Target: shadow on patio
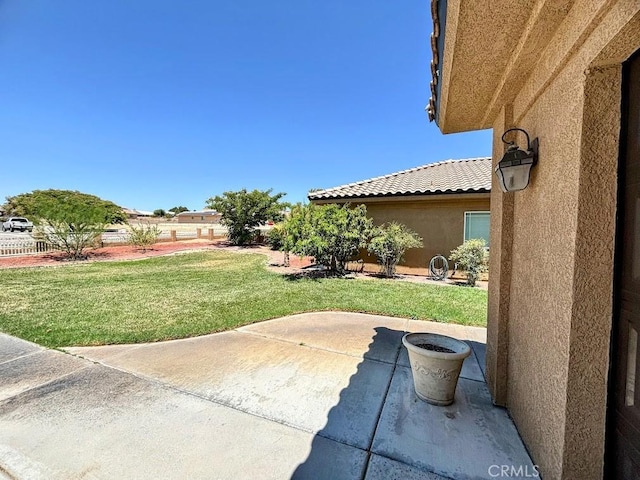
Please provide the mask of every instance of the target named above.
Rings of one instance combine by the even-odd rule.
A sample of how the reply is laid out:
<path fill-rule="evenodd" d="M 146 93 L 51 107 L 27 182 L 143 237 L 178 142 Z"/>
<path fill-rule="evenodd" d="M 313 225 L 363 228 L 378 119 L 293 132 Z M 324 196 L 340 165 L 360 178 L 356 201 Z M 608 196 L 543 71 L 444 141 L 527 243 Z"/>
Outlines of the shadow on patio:
<path fill-rule="evenodd" d="M 407 353 L 400 341 L 405 331 L 375 326 L 375 333 L 347 386 L 341 391 L 339 401 L 328 413 L 325 426 L 317 432 L 307 459 L 298 466 L 291 479 L 363 479 L 373 480 L 394 478 L 435 480 L 445 478 L 460 480 L 482 478 L 493 478 L 507 466 L 510 472 L 521 472 L 523 477 L 536 472 L 516 430 L 505 410 L 492 405 L 480 364 L 484 365 L 484 343 L 463 338 L 459 333 L 465 328 L 457 326 L 458 337 L 472 345 L 472 355 L 465 361 L 453 405 L 446 407 L 435 407 L 420 400 L 415 396 Z M 333 457 L 327 439 L 341 443 L 345 448 L 356 447 L 346 463 L 345 456 Z M 407 330 L 429 331 L 430 322 L 407 321 Z M 438 334 L 447 329 L 447 325 L 438 325 Z"/>

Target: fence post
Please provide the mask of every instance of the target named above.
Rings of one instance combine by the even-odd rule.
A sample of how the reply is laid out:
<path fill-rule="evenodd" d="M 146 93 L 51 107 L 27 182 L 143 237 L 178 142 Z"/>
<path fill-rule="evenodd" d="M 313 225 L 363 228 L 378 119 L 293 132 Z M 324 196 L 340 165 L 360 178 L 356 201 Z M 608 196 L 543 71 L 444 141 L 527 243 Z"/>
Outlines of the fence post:
<path fill-rule="evenodd" d="M 171 230 L 170 233 L 170 237 L 172 242 L 178 241 L 177 240 L 177 235 L 176 230 Z"/>

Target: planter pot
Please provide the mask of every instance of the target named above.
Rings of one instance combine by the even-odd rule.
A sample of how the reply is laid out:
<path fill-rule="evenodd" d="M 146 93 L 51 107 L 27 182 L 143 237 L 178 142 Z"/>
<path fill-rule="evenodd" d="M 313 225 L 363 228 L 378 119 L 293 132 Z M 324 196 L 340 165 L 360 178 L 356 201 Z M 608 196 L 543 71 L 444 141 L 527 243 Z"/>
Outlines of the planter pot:
<path fill-rule="evenodd" d="M 471 349 L 465 342 L 446 336 L 429 333 L 411 333 L 405 335 L 402 340 L 404 345 L 407 349 L 413 376 L 415 392 L 420 399 L 435 405 L 450 405 L 453 401 L 458 380 L 464 359 L 470 355 Z"/>

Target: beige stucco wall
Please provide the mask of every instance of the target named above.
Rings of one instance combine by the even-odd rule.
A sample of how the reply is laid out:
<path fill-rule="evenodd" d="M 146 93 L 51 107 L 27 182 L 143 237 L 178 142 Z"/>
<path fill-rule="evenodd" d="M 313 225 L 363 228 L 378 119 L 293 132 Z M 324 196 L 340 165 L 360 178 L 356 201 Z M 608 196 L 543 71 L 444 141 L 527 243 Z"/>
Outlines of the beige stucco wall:
<path fill-rule="evenodd" d="M 439 253 L 447 257 L 452 250 L 464 242 L 464 212 L 471 211 L 490 211 L 490 194 L 461 194 L 459 195 L 445 195 L 414 197 L 399 197 L 391 199 L 356 199 L 351 202 L 355 204 L 365 204 L 367 208 L 367 215 L 378 225 L 393 221 L 404 224 L 416 232 L 423 240 L 423 248 L 408 250 L 405 255 L 405 260 L 401 265 L 423 268 L 427 267 L 431 258 Z M 364 255 L 365 262 L 376 263 L 375 257 Z"/>
<path fill-rule="evenodd" d="M 219 223 L 221 215 L 179 215 L 177 218 L 178 223 Z"/>
<path fill-rule="evenodd" d="M 529 189 L 497 198 L 495 185 L 492 201 L 492 245 L 501 244 L 501 255 L 492 252 L 487 359 L 489 384 L 496 401 L 507 406 L 544 479 L 602 479 L 610 331 L 612 314 L 613 262 L 620 117 L 620 62 L 640 47 L 640 40 L 634 32 L 640 32 L 640 4 L 636 1 L 608 1 L 576 2 L 547 47 L 539 53 L 535 69 L 511 104 L 502 106 L 501 114 L 494 119 L 494 163 L 504 151 L 499 137 L 507 126 L 519 126 L 540 139 L 540 155 Z"/>

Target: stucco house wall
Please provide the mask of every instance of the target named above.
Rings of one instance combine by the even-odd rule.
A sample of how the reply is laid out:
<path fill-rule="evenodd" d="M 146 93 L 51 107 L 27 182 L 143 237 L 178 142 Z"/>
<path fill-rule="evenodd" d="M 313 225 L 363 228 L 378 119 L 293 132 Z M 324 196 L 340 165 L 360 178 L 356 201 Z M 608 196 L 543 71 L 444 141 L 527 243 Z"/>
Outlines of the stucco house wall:
<path fill-rule="evenodd" d="M 177 219 L 178 223 L 219 223 L 221 216 L 220 214 L 213 214 L 205 212 L 184 212 L 177 215 Z"/>
<path fill-rule="evenodd" d="M 512 95 L 501 91 L 493 98 L 496 115 L 492 118 L 494 166 L 503 155 L 505 147 L 500 138 L 504 130 L 517 125 L 540 139 L 540 156 L 527 189 L 514 193 L 502 194 L 494 177 L 491 201 L 492 209 L 487 361 L 488 380 L 495 403 L 507 406 L 531 454 L 546 479 L 590 479 L 603 478 L 608 373 L 613 304 L 613 280 L 618 157 L 621 122 L 621 65 L 640 45 L 640 2 L 595 0 L 588 2 L 560 2 L 565 16 L 543 46 L 532 37 L 514 43 L 513 58 L 500 59 L 507 67 L 517 64 L 518 56 L 529 55 L 532 71 L 518 81 Z M 447 32 L 461 17 L 458 1 L 447 13 Z M 529 25 L 543 14 L 534 10 Z M 456 131 L 454 118 L 446 129 Z M 503 87 L 510 83 L 503 77 Z"/>
<path fill-rule="evenodd" d="M 355 205 L 362 204 L 366 205 L 368 217 L 372 218 L 376 225 L 394 221 L 405 225 L 416 232 L 423 240 L 423 248 L 410 249 L 406 252 L 404 261 L 401 265 L 417 268 L 427 268 L 432 257 L 438 254 L 448 257 L 451 251 L 464 242 L 464 212 L 475 211 L 490 212 L 490 194 L 464 194 L 462 195 L 442 195 L 434 196 L 402 197 L 391 199 L 354 199 L 350 202 Z M 365 254 L 360 257 L 367 263 L 376 263 L 376 257 Z M 319 204 L 330 203 L 326 201 L 313 201 Z"/>

